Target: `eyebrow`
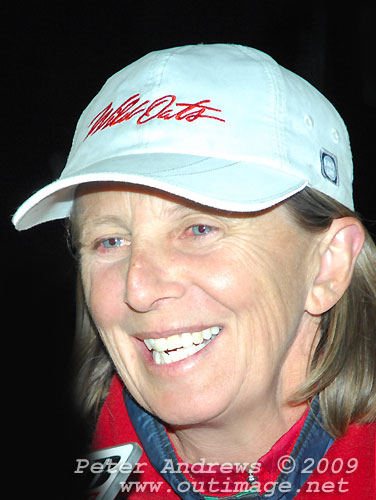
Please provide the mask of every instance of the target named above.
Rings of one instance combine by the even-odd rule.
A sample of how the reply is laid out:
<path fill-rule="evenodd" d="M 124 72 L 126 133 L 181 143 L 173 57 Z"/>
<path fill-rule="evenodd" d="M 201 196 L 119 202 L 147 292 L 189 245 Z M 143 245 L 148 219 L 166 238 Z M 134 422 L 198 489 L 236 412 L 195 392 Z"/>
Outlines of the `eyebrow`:
<path fill-rule="evenodd" d="M 184 215 L 187 213 L 199 213 L 203 211 L 196 208 L 180 204 L 177 204 L 172 206 L 167 207 L 164 209 L 164 213 L 167 217 Z"/>
<path fill-rule="evenodd" d="M 103 226 L 110 225 L 120 226 L 125 227 L 124 220 L 121 216 L 112 214 L 97 215 L 85 214 L 79 214 L 76 218 L 79 222 L 79 226 L 81 234 L 87 228 Z M 182 215 L 186 213 L 199 212 L 193 208 L 188 207 L 181 205 L 174 205 L 176 206 L 166 207 L 163 211 L 163 216 L 170 217 Z"/>
<path fill-rule="evenodd" d="M 80 241 L 87 231 L 89 231 L 93 228 L 112 225 L 126 229 L 124 218 L 119 215 L 111 214 L 91 214 L 90 212 L 84 213 L 77 211 L 72 215 L 75 220 L 75 230 L 76 240 Z M 164 207 L 161 216 L 168 219 L 168 218 L 181 217 L 190 214 L 195 214 L 210 213 L 213 209 L 186 200 L 186 203 L 176 203 Z"/>
<path fill-rule="evenodd" d="M 92 229 L 97 228 L 103 226 L 108 226 L 112 225 L 124 228 L 124 220 L 120 217 L 112 214 L 100 215 L 81 214 L 77 215 L 73 219 L 71 216 L 71 234 L 73 241 L 74 246 L 78 248 L 83 245 L 83 243 L 86 234 L 90 232 Z"/>
<path fill-rule="evenodd" d="M 122 217 L 115 215 L 109 214 L 102 215 L 90 216 L 86 215 L 79 217 L 81 226 L 82 227 L 89 225 L 95 226 L 108 225 L 112 224 L 115 225 L 124 225 L 124 221 Z"/>
<path fill-rule="evenodd" d="M 78 216 L 79 221 L 82 228 L 86 226 L 90 225 L 94 227 L 104 225 L 119 225 L 124 226 L 124 220 L 121 216 L 112 214 L 96 215 L 85 214 Z M 185 205 L 175 204 L 177 205 L 166 207 L 163 210 L 162 215 L 167 217 L 183 215 L 187 213 L 200 213 L 201 211 L 193 207 L 183 206 Z"/>

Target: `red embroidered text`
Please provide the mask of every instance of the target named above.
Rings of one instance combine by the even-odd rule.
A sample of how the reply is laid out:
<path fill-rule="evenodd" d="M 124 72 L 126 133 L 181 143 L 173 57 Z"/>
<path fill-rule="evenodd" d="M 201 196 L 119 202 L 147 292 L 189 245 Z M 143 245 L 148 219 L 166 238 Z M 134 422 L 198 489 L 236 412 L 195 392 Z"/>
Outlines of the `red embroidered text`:
<path fill-rule="evenodd" d="M 207 112 L 221 112 L 221 110 L 208 106 L 211 100 L 202 100 L 192 104 L 176 102 L 176 96 L 172 95 L 167 95 L 153 101 L 147 100 L 140 103 L 141 98 L 139 94 L 135 94 L 114 110 L 111 103 L 107 106 L 91 121 L 89 131 L 86 137 L 106 128 L 129 120 L 138 116 L 136 124 L 141 125 L 155 119 L 161 119 L 166 120 L 175 119 L 180 121 L 185 120 L 188 122 L 192 122 L 200 118 L 206 118 L 225 122 L 225 120 L 209 114 L 204 114 Z"/>

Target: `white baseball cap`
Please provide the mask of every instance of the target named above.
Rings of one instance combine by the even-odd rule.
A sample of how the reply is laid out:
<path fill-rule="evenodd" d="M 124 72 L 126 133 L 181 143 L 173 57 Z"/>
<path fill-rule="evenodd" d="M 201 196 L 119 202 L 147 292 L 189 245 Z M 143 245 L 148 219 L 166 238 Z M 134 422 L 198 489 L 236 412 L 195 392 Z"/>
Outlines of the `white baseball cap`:
<path fill-rule="evenodd" d="M 59 179 L 33 194 L 15 213 L 13 222 L 17 229 L 22 230 L 50 220 L 69 217 L 77 185 L 90 182 L 111 181 L 136 184 L 153 187 L 211 207 L 240 212 L 253 212 L 273 206 L 309 186 L 327 194 L 352 210 L 352 157 L 346 128 L 340 116 L 327 99 L 303 79 L 279 65 L 269 56 L 255 49 L 233 44 L 199 44 L 152 52 L 126 67 L 110 78 L 80 117 L 67 163 Z"/>

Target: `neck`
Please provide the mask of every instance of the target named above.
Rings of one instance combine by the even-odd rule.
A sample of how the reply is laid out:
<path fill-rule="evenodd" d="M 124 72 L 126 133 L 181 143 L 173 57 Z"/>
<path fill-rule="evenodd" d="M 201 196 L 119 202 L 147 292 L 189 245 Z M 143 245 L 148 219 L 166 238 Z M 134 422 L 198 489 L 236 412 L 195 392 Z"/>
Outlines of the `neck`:
<path fill-rule="evenodd" d="M 264 454 L 268 452 L 275 442 L 290 429 L 293 424 L 297 422 L 306 409 L 306 404 L 292 407 L 287 405 L 283 407 L 276 405 L 264 406 L 252 412 L 248 412 L 243 415 L 238 415 L 236 421 L 232 419 L 226 423 L 224 415 L 216 422 L 202 423 L 186 428 L 182 427 L 168 428 L 170 438 L 180 458 L 188 463 L 196 463 L 203 459 L 208 463 L 256 463 Z"/>

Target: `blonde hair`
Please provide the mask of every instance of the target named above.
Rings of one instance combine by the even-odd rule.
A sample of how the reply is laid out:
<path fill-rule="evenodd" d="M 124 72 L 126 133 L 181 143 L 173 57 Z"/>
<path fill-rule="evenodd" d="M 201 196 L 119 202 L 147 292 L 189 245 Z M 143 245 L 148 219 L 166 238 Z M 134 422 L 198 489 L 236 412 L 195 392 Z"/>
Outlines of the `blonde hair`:
<path fill-rule="evenodd" d="M 376 247 L 368 231 L 364 230 L 366 234 L 365 242 L 356 264 L 351 282 L 344 295 L 329 311 L 322 315 L 319 331 L 319 341 L 314 353 L 309 371 L 305 382 L 300 388 L 292 402 L 297 403 L 310 400 L 318 393 L 324 422 L 328 431 L 335 437 L 343 436 L 351 422 L 366 423 L 376 420 Z M 300 226 L 306 230 L 313 232 L 326 230 L 334 219 L 351 216 L 360 219 L 358 215 L 326 195 L 307 187 L 303 192 L 289 199 L 285 204 Z"/>
<path fill-rule="evenodd" d="M 319 337 L 305 381 L 290 403 L 297 404 L 311 401 L 318 393 L 324 422 L 329 433 L 334 437 L 343 436 L 351 422 L 365 423 L 376 420 L 376 246 L 366 229 L 366 238 L 364 246 L 357 261 L 351 283 L 343 296 L 336 305 L 322 316 L 318 333 Z M 74 357 L 74 365 L 78 368 L 76 380 L 76 396 L 82 417 L 90 424 L 94 424 L 108 391 L 115 369 L 91 319 L 83 297 L 81 280 L 78 278 L 76 343 Z M 358 215 L 329 197 L 307 187 L 301 192 L 286 201 L 285 205 L 301 228 L 310 232 L 324 231 L 329 228 L 332 221 L 337 218 L 352 216 L 359 218 Z M 69 227 L 73 246 L 78 235 L 78 225 L 75 221 L 76 216 L 73 211 Z"/>

